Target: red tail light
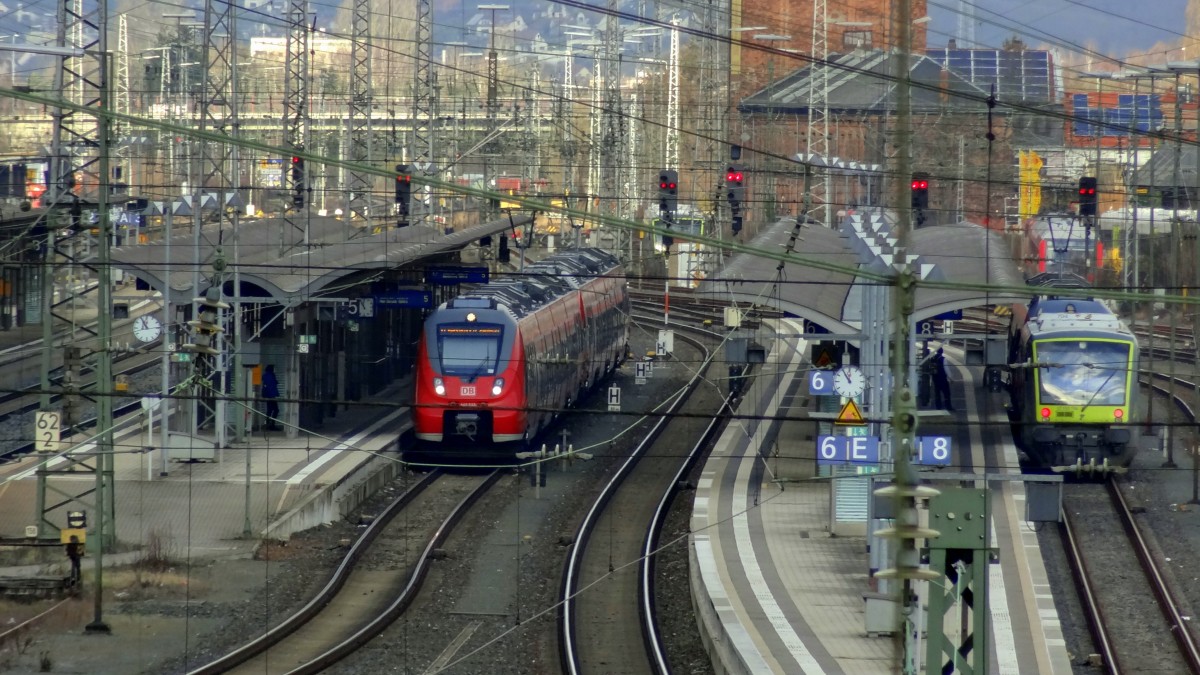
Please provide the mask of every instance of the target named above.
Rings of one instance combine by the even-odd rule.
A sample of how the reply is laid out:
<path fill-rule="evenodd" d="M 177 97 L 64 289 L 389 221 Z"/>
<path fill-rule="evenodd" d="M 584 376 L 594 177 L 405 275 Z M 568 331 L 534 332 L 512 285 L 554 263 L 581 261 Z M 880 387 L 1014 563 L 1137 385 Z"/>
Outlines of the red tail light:
<path fill-rule="evenodd" d="M 1048 419 L 1051 414 L 1051 410 L 1047 407 L 1043 407 L 1040 412 L 1043 419 Z"/>
<path fill-rule="evenodd" d="M 1123 418 L 1124 414 L 1123 410 L 1118 408 L 1114 410 L 1114 417 L 1119 420 Z"/>

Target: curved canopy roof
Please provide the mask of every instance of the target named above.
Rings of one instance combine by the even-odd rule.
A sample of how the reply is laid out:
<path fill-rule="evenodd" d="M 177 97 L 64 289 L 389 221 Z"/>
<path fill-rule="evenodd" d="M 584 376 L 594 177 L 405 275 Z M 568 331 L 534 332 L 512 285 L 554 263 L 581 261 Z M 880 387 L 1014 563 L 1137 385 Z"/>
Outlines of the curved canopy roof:
<path fill-rule="evenodd" d="M 229 231 L 220 236 L 209 226 L 205 227 L 198 245 L 190 227 L 191 218 L 184 219 L 183 233 L 172 236 L 169 243 L 164 241 L 114 248 L 112 254 L 113 266 L 138 277 L 159 291 L 165 286 L 166 269 L 170 271 L 171 303 L 188 303 L 207 288 L 192 289 L 193 269 L 199 265 L 204 273 L 216 246 L 211 242 L 222 241 L 220 248 L 228 264 L 232 265 L 236 253 L 242 283 L 259 286 L 274 300 L 284 303 L 302 302 L 343 282 L 351 281 L 364 271 L 396 268 L 423 258 L 463 247 L 483 237 L 528 224 L 532 218 L 523 215 L 500 219 L 446 235 L 436 226 L 412 226 L 366 235 L 335 218 L 313 216 L 309 222 L 310 246 L 280 246 L 285 235 L 294 239 L 298 233 L 283 232 L 280 218 L 242 221 L 236 242 Z"/>
<path fill-rule="evenodd" d="M 834 333 L 856 333 L 861 323 L 862 286 L 876 283 L 855 275 L 789 262 L 777 271 L 777 263 L 744 252 L 733 257 L 719 274 L 713 275 L 700 286 L 699 293 L 718 299 L 779 307 L 785 314 L 807 319 Z M 970 223 L 921 228 L 911 232 L 910 244 L 914 265 L 926 279 L 975 285 L 1024 286 L 1024 280 L 1001 234 Z M 807 224 L 801 227 L 793 250 L 798 258 L 879 272 L 891 269 L 894 239 L 890 234 L 890 220 L 879 212 L 850 215 L 838 230 Z M 990 304 L 1028 301 L 1030 293 L 1004 292 L 918 286 L 914 320 L 924 320 L 949 311 Z M 777 222 L 758 235 L 749 245 L 766 250 L 782 250 L 796 229 L 794 218 Z"/>

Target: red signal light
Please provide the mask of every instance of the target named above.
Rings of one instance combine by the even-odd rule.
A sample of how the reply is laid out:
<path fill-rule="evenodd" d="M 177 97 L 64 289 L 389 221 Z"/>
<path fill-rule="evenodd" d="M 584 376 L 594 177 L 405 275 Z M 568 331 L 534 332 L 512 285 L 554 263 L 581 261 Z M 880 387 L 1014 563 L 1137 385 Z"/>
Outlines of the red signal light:
<path fill-rule="evenodd" d="M 911 186 L 913 190 L 922 190 L 928 188 L 928 181 L 924 180 L 913 180 Z"/>
<path fill-rule="evenodd" d="M 294 156 L 291 159 L 291 163 L 294 164 L 300 164 L 302 160 L 302 158 Z"/>
<path fill-rule="evenodd" d="M 664 189 L 667 188 L 668 184 L 669 183 L 664 182 L 660 182 L 660 186 L 659 184 L 660 189 Z"/>
<path fill-rule="evenodd" d="M 667 186 L 670 189 L 676 189 L 677 187 L 678 186 L 674 183 L 668 183 Z"/>

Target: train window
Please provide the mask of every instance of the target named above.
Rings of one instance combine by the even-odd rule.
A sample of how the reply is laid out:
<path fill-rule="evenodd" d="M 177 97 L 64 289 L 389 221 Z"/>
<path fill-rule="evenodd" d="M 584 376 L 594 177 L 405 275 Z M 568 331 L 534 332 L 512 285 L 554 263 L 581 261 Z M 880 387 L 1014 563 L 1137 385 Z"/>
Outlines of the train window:
<path fill-rule="evenodd" d="M 1125 405 L 1130 369 L 1130 343 L 1098 341 L 1038 341 L 1034 347 L 1038 368 L 1039 404 L 1044 405 L 1114 406 Z"/>
<path fill-rule="evenodd" d="M 442 374 L 471 378 L 496 374 L 501 343 L 502 326 L 475 325 L 472 330 L 456 330 L 452 327 L 443 326 L 439 330 L 438 343 Z"/>

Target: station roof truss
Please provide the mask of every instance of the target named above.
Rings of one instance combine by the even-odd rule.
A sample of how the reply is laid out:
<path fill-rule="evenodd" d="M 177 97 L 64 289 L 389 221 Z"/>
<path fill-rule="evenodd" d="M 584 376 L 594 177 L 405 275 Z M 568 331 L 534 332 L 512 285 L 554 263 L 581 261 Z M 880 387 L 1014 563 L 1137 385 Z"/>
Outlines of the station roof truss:
<path fill-rule="evenodd" d="M 702 282 L 698 293 L 720 301 L 778 307 L 785 315 L 807 319 L 834 333 L 857 333 L 862 321 L 860 285 L 878 283 L 868 278 L 787 261 L 781 274 L 754 254 L 742 253 L 728 261 L 723 271 Z M 1021 288 L 1025 280 L 1001 234 L 965 221 L 958 224 L 921 228 L 913 231 L 909 238 L 910 264 L 927 280 L 969 285 Z M 836 230 L 806 223 L 801 229 L 794 253 L 796 257 L 881 274 L 893 269 L 895 244 L 889 216 L 877 211 L 849 215 Z M 989 291 L 920 285 L 917 292 L 913 321 L 925 320 L 952 311 L 987 305 L 1029 302 L 1030 293 L 1015 291 Z M 751 247 L 770 251 L 784 248 L 792 235 L 796 221 L 790 218 L 771 225 L 750 242 Z"/>
<path fill-rule="evenodd" d="M 258 286 L 270 296 L 259 301 L 296 304 L 327 294 L 331 289 L 360 281 L 372 271 L 395 269 L 429 257 L 460 249 L 482 238 L 531 223 L 531 217 L 514 215 L 447 234 L 440 227 L 416 225 L 363 235 L 359 229 L 335 218 L 313 216 L 309 222 L 310 245 L 294 247 L 280 254 L 280 221 L 272 218 L 241 221 L 236 245 L 241 284 Z M 190 217 L 174 226 L 181 234 L 172 235 L 169 262 L 164 241 L 119 247 L 112 250 L 113 266 L 138 277 L 155 289 L 162 291 L 167 265 L 171 271 L 170 302 L 189 303 L 194 296 L 202 295 L 206 288 L 192 289 L 192 269 L 197 258 Z M 231 234 L 226 231 L 222 247 L 225 259 L 231 267 L 234 263 L 234 242 Z M 201 238 L 198 260 L 210 259 L 212 245 Z M 224 281 L 230 281 L 233 275 L 227 270 Z M 210 236 L 209 241 L 218 241 L 218 237 Z"/>

